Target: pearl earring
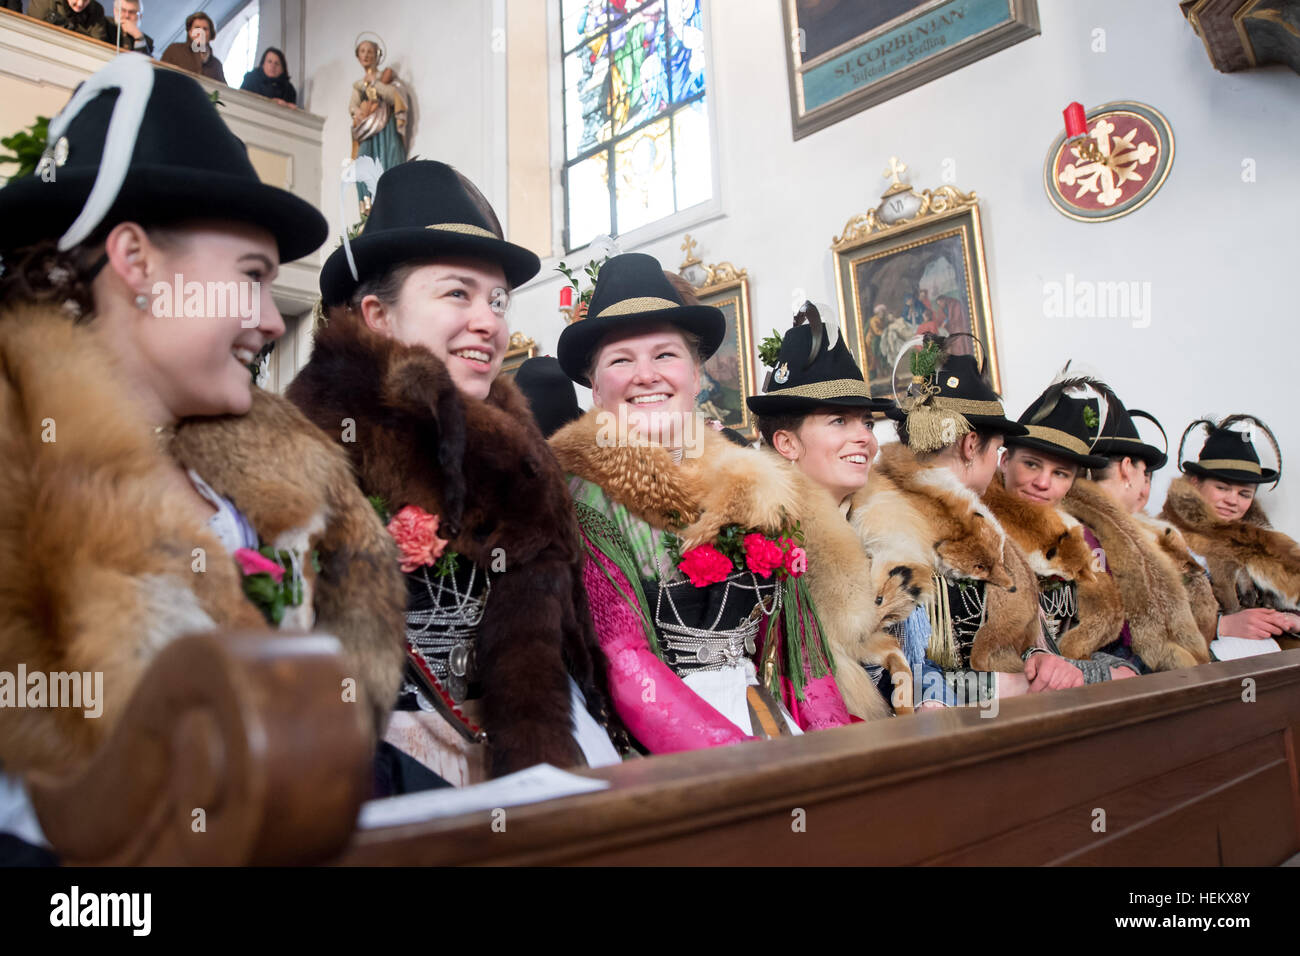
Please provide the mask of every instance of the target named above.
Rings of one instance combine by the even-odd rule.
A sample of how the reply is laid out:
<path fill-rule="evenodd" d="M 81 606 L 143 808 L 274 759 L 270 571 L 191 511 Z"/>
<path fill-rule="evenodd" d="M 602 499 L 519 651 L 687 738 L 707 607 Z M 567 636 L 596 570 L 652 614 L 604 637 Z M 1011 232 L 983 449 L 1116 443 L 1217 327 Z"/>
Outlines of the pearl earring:
<path fill-rule="evenodd" d="M 135 296 L 134 301 L 135 306 L 142 311 L 147 311 L 149 304 L 149 298 L 145 294 L 141 293 Z"/>

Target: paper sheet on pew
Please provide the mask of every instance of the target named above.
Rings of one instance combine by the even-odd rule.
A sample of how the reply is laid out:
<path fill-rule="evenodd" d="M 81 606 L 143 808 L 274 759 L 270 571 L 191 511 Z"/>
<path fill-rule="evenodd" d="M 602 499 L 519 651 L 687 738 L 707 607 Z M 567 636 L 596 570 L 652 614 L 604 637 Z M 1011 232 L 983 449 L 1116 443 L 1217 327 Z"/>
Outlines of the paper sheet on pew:
<path fill-rule="evenodd" d="M 1226 636 L 1221 636 L 1210 644 L 1210 649 L 1216 658 L 1220 661 L 1232 660 L 1269 653 L 1280 652 L 1281 648 L 1273 638 L 1255 639 L 1249 639 Z"/>
<path fill-rule="evenodd" d="M 403 825 L 466 813 L 527 804 L 606 789 L 610 786 L 609 781 L 589 778 L 567 772 L 548 764 L 541 764 L 498 779 L 467 787 L 440 789 L 368 801 L 361 807 L 357 827 L 364 829 Z"/>

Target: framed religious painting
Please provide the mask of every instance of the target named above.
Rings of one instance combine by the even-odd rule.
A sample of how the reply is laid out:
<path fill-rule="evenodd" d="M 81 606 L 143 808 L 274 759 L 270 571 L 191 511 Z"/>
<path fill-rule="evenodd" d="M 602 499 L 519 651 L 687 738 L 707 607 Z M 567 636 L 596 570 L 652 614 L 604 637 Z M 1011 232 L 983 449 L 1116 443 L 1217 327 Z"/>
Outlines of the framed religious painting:
<path fill-rule="evenodd" d="M 715 419 L 740 433 L 752 442 L 757 438 L 756 426 L 744 399 L 755 392 L 755 356 L 748 276 L 745 269 L 738 269 L 728 261 L 705 267 L 702 283 L 695 288 L 702 303 L 720 309 L 726 321 L 726 332 L 721 346 L 704 364 L 701 370 L 701 390 L 696 405 L 706 418 Z"/>
<path fill-rule="evenodd" d="M 898 178 L 906 167 L 893 158 L 888 173 L 894 180 L 876 208 L 850 219 L 841 234 L 833 240 L 837 297 L 847 341 L 875 396 L 894 398 L 894 370 L 903 351 L 910 340 L 927 332 L 948 335 L 967 333 L 978 337 L 984 346 L 983 366 L 993 388 L 1001 393 L 1001 387 L 977 197 L 949 185 L 917 192 Z M 953 344 L 954 352 L 972 352 L 971 339 L 957 339 Z"/>
<path fill-rule="evenodd" d="M 524 336 L 522 332 L 515 332 L 511 334 L 500 373 L 513 378 L 519 367 L 529 358 L 536 356 L 537 352 L 537 346 L 535 340 Z"/>
<path fill-rule="evenodd" d="M 793 134 L 796 140 L 860 111 L 922 85 L 1039 33 L 1037 0 L 782 0 Z"/>

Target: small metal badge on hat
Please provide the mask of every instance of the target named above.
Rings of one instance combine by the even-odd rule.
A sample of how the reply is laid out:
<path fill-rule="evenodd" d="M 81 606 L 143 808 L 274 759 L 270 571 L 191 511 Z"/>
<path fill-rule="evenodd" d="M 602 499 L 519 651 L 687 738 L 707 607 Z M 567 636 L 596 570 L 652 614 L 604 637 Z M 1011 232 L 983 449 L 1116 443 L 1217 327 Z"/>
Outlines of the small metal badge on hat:
<path fill-rule="evenodd" d="M 788 363 L 783 362 L 776 370 L 773 375 L 773 380 L 778 384 L 783 384 L 787 382 L 789 378 L 789 368 Z"/>

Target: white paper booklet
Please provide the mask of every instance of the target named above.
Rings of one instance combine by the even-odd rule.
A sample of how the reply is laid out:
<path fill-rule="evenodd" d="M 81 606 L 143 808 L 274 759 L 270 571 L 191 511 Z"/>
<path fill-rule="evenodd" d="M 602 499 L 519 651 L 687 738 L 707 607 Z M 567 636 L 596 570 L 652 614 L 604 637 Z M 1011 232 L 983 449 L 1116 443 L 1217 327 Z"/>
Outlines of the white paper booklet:
<path fill-rule="evenodd" d="M 1281 648 L 1273 638 L 1255 639 L 1250 639 L 1226 636 L 1221 636 L 1210 644 L 1210 649 L 1216 658 L 1221 661 L 1232 660 L 1269 653 L 1280 652 Z"/>
<path fill-rule="evenodd" d="M 527 804 L 606 789 L 610 786 L 608 781 L 575 775 L 548 764 L 541 764 L 498 779 L 467 787 L 445 788 L 368 801 L 362 806 L 358 820 L 358 828 L 366 829 L 401 825 L 466 813 Z"/>

